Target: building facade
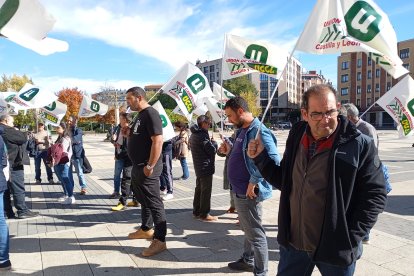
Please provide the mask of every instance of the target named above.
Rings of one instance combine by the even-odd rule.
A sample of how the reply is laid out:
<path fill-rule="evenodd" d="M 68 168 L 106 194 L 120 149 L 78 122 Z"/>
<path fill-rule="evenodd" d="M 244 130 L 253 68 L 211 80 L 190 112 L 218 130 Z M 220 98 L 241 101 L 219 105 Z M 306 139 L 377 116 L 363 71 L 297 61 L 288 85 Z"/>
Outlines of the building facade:
<path fill-rule="evenodd" d="M 363 119 L 377 127 L 394 127 L 394 121 L 380 106 L 376 105 L 372 106 L 377 100 L 394 86 L 400 79 L 394 79 L 383 69 L 367 54 L 363 52 L 353 52 L 351 53 L 343 53 L 338 58 L 337 70 L 338 74 L 337 78 L 339 101 L 343 104 L 348 102 L 353 103 L 364 113 L 369 108 Z M 398 42 L 398 50 L 400 58 L 403 60 L 403 66 L 410 71 L 411 76 L 413 76 L 413 69 L 414 59 L 411 53 L 414 49 L 414 39 Z"/>
<path fill-rule="evenodd" d="M 108 89 L 95 94 L 93 96 L 94 99 L 107 105 L 110 107 L 125 107 L 127 106 L 126 101 L 126 90 L 118 89 Z"/>

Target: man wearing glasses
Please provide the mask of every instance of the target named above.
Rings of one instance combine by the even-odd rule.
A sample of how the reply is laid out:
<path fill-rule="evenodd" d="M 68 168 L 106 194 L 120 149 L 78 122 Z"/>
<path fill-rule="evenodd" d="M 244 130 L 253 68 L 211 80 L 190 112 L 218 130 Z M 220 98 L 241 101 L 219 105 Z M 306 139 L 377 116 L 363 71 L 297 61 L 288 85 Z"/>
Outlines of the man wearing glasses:
<path fill-rule="evenodd" d="M 376 222 L 378 214 L 384 209 L 386 198 L 385 183 L 376 147 L 370 138 L 358 132 L 354 124 L 345 117 L 338 114 L 339 105 L 336 99 L 336 91 L 329 85 L 322 84 L 312 87 L 303 94 L 301 113 L 304 121 L 300 122 L 293 127 L 287 139 L 285 152 L 280 167 L 271 159 L 264 148 L 260 138 L 249 143 L 248 150 L 249 157 L 253 158 L 263 177 L 281 191 L 278 220 L 278 240 L 280 247 L 280 259 L 278 267 L 278 275 L 311 275 L 315 265 L 323 275 L 353 275 L 357 259 L 362 255 L 362 239 Z"/>

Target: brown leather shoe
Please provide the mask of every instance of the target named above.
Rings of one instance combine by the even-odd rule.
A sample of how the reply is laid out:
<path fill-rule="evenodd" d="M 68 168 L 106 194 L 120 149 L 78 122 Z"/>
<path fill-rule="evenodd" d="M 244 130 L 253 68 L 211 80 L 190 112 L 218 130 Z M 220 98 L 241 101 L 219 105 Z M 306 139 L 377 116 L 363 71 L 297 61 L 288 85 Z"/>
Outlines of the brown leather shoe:
<path fill-rule="evenodd" d="M 80 195 L 86 195 L 87 192 L 86 188 L 82 188 L 80 192 Z"/>
<path fill-rule="evenodd" d="M 233 207 L 231 207 L 225 212 L 228 213 L 235 213 L 236 211 L 237 210 Z"/>
<path fill-rule="evenodd" d="M 166 244 L 166 242 L 162 242 L 159 240 L 155 239 L 151 242 L 150 246 L 142 251 L 142 256 L 147 257 L 155 255 L 167 249 Z"/>
<path fill-rule="evenodd" d="M 152 239 L 154 235 L 154 230 L 152 229 L 145 231 L 141 229 L 138 230 L 138 231 L 130 233 L 128 236 L 129 239 Z"/>
<path fill-rule="evenodd" d="M 206 222 L 210 222 L 217 221 L 218 219 L 218 217 L 216 216 L 211 216 L 209 213 L 206 217 L 202 218 L 200 216 L 200 220 Z"/>

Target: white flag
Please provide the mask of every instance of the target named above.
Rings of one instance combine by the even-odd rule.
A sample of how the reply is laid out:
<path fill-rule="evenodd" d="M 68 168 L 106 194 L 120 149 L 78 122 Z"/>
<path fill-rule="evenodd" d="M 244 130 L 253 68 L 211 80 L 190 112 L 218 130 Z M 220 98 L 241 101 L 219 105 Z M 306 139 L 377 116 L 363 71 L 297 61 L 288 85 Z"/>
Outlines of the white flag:
<path fill-rule="evenodd" d="M 46 37 L 48 32 L 52 29 L 55 23 L 55 19 L 45 9 L 38 0 L 0 0 L 0 34 L 12 41 L 22 46 L 30 49 L 42 55 L 48 55 L 57 52 L 67 51 L 69 46 L 67 42 Z"/>
<path fill-rule="evenodd" d="M 218 101 L 222 101 L 221 100 L 224 102 L 228 101 L 230 99 L 235 97 L 236 96 L 218 84 L 214 82 L 213 85 L 213 93 L 215 97 Z"/>
<path fill-rule="evenodd" d="M 393 87 L 380 98 L 376 103 L 382 107 L 399 125 L 400 133 L 406 136 L 414 134 L 414 80 L 408 75 L 407 75 Z"/>
<path fill-rule="evenodd" d="M 319 54 L 345 52 L 353 52 L 364 51 L 378 64 L 382 67 L 391 75 L 395 78 L 397 78 L 408 72 L 402 65 L 402 62 L 398 55 L 396 34 L 386 14 L 371 0 L 318 0 L 298 41 L 297 49 L 304 52 Z"/>
<path fill-rule="evenodd" d="M 0 93 L 0 115 L 4 115 L 8 113 L 7 102 L 5 100 L 3 93 Z"/>
<path fill-rule="evenodd" d="M 205 103 L 204 101 L 204 103 L 198 106 L 197 109 L 195 109 L 193 113 L 198 116 L 204 115 L 208 112 L 208 108 Z M 205 101 L 209 100 L 207 99 L 209 98 L 204 98 Z"/>
<path fill-rule="evenodd" d="M 172 112 L 179 115 L 184 116 L 186 115 L 181 111 L 181 110 L 178 105 L 177 105 Z"/>
<path fill-rule="evenodd" d="M 287 62 L 288 56 L 287 52 L 273 45 L 263 42 L 254 41 L 232 35 L 226 35 L 225 48 L 222 64 L 223 76 L 223 80 L 225 80 L 241 76 L 255 72 L 258 72 L 266 74 L 275 78 L 279 78 Z"/>
<path fill-rule="evenodd" d="M 26 83 L 16 95 L 15 93 L 14 98 L 10 95 L 6 100 L 9 104 L 13 106 L 18 110 L 23 110 L 35 108 L 40 108 L 50 104 L 58 98 L 54 93 L 50 91 L 42 90 L 38 87 L 31 84 Z"/>
<path fill-rule="evenodd" d="M 92 117 L 96 115 L 104 115 L 106 114 L 108 110 L 108 106 L 104 104 L 94 100 L 90 98 L 85 95 L 83 95 L 83 97 L 81 105 L 79 110 L 78 117 Z"/>
<path fill-rule="evenodd" d="M 160 101 L 158 101 L 152 105 L 153 108 L 157 110 L 160 116 L 162 122 L 163 132 L 163 140 L 164 142 L 169 140 L 176 136 L 174 129 L 174 128 L 163 107 Z"/>
<path fill-rule="evenodd" d="M 58 101 L 53 101 L 50 105 L 42 107 L 39 112 L 40 119 L 41 117 L 45 123 L 48 124 L 55 126 L 59 125 L 60 121 L 62 120 L 66 113 L 67 109 L 67 105 Z"/>
<path fill-rule="evenodd" d="M 213 98 L 208 98 L 205 103 L 211 115 L 213 120 L 216 123 L 220 123 L 222 120 L 222 116 L 224 122 L 226 118 L 224 111 L 224 104 L 220 103 L 220 102 Z"/>
<path fill-rule="evenodd" d="M 179 107 L 186 117 L 191 115 L 198 105 L 202 104 L 203 98 L 212 97 L 213 95 L 211 90 L 207 79 L 204 75 L 199 68 L 188 62 L 177 71 L 176 75 L 165 84 L 161 89 L 163 92 L 173 98 L 177 103 Z"/>

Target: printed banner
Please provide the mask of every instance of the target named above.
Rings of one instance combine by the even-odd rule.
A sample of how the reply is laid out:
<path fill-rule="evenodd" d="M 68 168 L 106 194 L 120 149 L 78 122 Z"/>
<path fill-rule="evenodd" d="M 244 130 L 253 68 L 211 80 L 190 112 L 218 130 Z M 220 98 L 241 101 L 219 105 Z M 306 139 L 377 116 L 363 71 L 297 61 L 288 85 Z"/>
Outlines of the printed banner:
<path fill-rule="evenodd" d="M 59 125 L 60 121 L 62 120 L 66 113 L 67 109 L 67 105 L 58 101 L 53 101 L 50 105 L 42 107 L 39 111 L 39 115 L 42 120 L 47 124 L 55 126 Z"/>
<path fill-rule="evenodd" d="M 225 42 L 225 49 L 222 64 L 223 76 L 223 80 L 231 79 L 255 72 L 266 74 L 275 78 L 279 78 L 286 64 L 288 57 L 288 53 L 285 51 L 273 45 L 263 42 L 253 41 L 233 35 L 227 35 Z"/>
<path fill-rule="evenodd" d="M 297 50 L 310 53 L 319 54 L 326 54 L 342 52 L 355 52 L 364 51 L 379 65 L 395 78 L 402 76 L 408 72 L 402 65 L 403 63 L 398 55 L 396 34 L 386 14 L 371 0 L 318 0 L 298 41 Z"/>
<path fill-rule="evenodd" d="M 58 98 L 54 93 L 50 91 L 42 90 L 38 87 L 31 84 L 26 83 L 23 87 L 18 93 L 13 96 L 11 94 L 5 99 L 10 105 L 14 107 L 18 110 L 23 110 L 35 108 L 40 108 L 50 104 Z"/>
<path fill-rule="evenodd" d="M 153 108 L 157 110 L 160 116 L 162 122 L 163 132 L 163 140 L 164 142 L 169 140 L 176 136 L 174 129 L 174 128 L 162 105 L 160 101 L 156 101 L 152 106 Z"/>
<path fill-rule="evenodd" d="M 382 107 L 399 125 L 400 134 L 404 136 L 409 136 L 413 135 L 414 131 L 414 80 L 408 75 L 407 75 L 379 99 L 376 103 Z"/>
<path fill-rule="evenodd" d="M 210 113 L 213 120 L 216 124 L 220 123 L 222 120 L 225 121 L 226 119 L 226 117 L 224 111 L 224 104 L 220 102 L 213 98 L 208 98 L 205 103 Z"/>
<path fill-rule="evenodd" d="M 96 115 L 104 115 L 106 114 L 108 110 L 108 106 L 104 104 L 94 100 L 90 98 L 85 95 L 83 95 L 83 97 L 81 105 L 79 110 L 78 117 L 92 117 Z"/>
<path fill-rule="evenodd" d="M 211 90 L 207 79 L 204 75 L 199 68 L 188 62 L 177 71 L 176 75 L 165 84 L 161 89 L 163 92 L 171 97 L 176 101 L 178 106 L 185 115 L 187 117 L 192 114 L 195 109 L 203 102 L 203 98 L 212 97 L 213 95 Z"/>
<path fill-rule="evenodd" d="M 219 101 L 227 102 L 230 99 L 235 97 L 236 96 L 218 84 L 214 82 L 213 85 L 213 93 L 216 99 Z"/>
<path fill-rule="evenodd" d="M 67 42 L 51 38 L 47 38 L 47 34 L 53 27 L 55 23 L 55 19 L 45 9 L 38 0 L 0 0 L 0 34 L 12 41 L 26 48 L 28 48 L 42 55 L 48 55 L 57 52 L 62 52 L 67 51 L 69 47 Z"/>

